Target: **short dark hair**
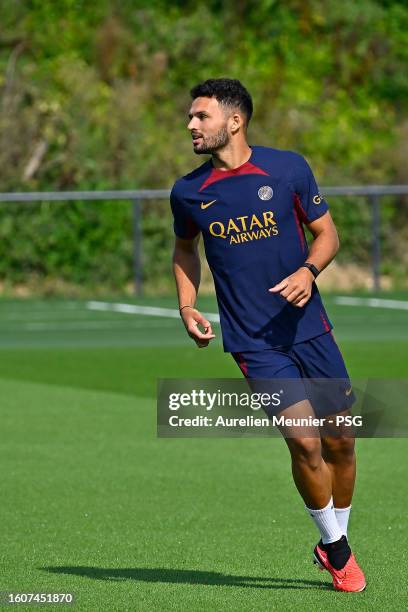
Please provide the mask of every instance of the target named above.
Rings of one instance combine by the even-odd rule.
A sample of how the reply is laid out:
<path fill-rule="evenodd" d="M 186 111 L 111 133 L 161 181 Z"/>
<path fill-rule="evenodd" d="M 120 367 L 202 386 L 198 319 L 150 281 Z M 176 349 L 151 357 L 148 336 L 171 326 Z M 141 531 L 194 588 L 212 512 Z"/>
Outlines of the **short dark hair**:
<path fill-rule="evenodd" d="M 240 109 L 245 116 L 247 125 L 252 117 L 253 109 L 253 104 L 252 99 L 249 93 L 239 80 L 226 78 L 219 78 L 217 79 L 209 79 L 193 87 L 190 92 L 192 99 L 200 97 L 215 97 L 221 105 Z"/>

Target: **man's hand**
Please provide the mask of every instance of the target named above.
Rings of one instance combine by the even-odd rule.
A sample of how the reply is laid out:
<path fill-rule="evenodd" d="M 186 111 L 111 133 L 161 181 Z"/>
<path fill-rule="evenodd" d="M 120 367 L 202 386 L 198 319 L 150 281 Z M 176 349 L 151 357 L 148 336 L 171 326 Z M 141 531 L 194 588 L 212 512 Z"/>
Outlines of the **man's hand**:
<path fill-rule="evenodd" d="M 184 324 L 189 335 L 196 343 L 199 348 L 207 347 L 209 343 L 215 336 L 212 331 L 210 322 L 195 308 L 185 307 L 181 312 L 181 316 Z M 199 325 L 204 329 L 204 333 L 200 330 Z"/>
<path fill-rule="evenodd" d="M 307 303 L 311 296 L 312 286 L 314 279 L 312 272 L 309 269 L 301 267 L 294 273 L 287 277 L 267 291 L 274 293 L 278 293 L 288 301 L 288 302 L 297 307 L 302 307 Z"/>

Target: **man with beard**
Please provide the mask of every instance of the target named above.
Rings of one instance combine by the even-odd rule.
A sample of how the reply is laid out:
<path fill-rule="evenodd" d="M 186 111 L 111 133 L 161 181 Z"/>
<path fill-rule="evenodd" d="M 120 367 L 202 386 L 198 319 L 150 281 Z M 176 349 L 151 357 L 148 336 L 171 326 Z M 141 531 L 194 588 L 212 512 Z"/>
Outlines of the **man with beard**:
<path fill-rule="evenodd" d="M 311 170 L 305 159 L 297 153 L 266 147 L 247 145 L 247 129 L 253 109 L 251 96 L 239 81 L 231 79 L 210 79 L 192 88 L 188 125 L 195 154 L 209 154 L 211 159 L 176 182 L 171 192 L 171 205 L 174 218 L 175 244 L 173 263 L 181 317 L 188 333 L 200 349 L 206 347 L 215 336 L 208 320 L 195 307 L 200 280 L 200 261 L 197 248 L 199 236 L 203 235 L 206 255 L 214 280 L 225 352 L 230 352 L 249 382 L 283 379 L 292 381 L 285 402 L 279 406 L 279 413 L 291 418 L 313 416 L 319 412 L 319 398 L 314 406 L 305 382 L 311 379 L 339 379 L 345 382 L 324 397 L 326 415 L 346 415 L 354 399 L 344 361 L 332 334 L 332 329 L 314 280 L 335 256 L 339 246 L 337 233 L 326 203 L 320 194 Z M 362 591 L 366 586 L 365 577 L 348 545 L 347 528 L 355 479 L 354 439 L 348 435 L 321 434 L 317 429 L 306 435 L 282 431 L 291 455 L 294 482 L 322 538 L 314 549 L 315 562 L 332 575 L 334 589 L 342 591 Z M 310 249 L 305 239 L 304 224 L 314 237 Z"/>

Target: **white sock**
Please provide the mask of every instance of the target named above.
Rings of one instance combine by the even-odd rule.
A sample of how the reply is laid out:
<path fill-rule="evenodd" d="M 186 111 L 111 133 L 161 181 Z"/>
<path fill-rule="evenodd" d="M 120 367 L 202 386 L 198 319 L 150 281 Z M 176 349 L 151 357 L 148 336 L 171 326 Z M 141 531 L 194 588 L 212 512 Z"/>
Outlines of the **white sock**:
<path fill-rule="evenodd" d="M 320 533 L 323 544 L 331 543 L 339 540 L 343 534 L 338 524 L 333 504 L 333 498 L 331 497 L 327 506 L 321 509 L 313 509 L 306 507 Z"/>
<path fill-rule="evenodd" d="M 349 518 L 351 509 L 351 504 L 349 507 L 343 508 L 334 508 L 338 524 L 343 534 L 347 537 L 347 531 Z"/>

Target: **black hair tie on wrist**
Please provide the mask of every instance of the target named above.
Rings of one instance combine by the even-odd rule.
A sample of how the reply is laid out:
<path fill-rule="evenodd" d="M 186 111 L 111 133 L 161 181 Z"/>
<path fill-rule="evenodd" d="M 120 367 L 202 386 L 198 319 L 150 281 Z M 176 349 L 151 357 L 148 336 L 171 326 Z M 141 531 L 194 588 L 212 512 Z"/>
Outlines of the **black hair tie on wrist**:
<path fill-rule="evenodd" d="M 182 306 L 179 310 L 180 314 L 182 310 L 187 307 L 194 308 L 194 306 L 189 305 L 186 305 Z"/>

